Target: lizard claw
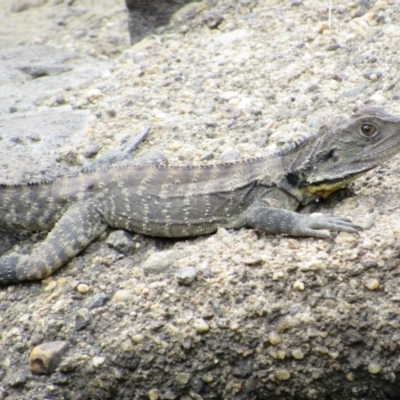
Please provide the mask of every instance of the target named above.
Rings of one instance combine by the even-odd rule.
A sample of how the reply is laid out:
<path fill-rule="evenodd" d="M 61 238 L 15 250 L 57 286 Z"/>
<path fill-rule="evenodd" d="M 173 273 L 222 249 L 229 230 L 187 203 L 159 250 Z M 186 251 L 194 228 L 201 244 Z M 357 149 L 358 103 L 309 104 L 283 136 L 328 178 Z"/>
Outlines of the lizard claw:
<path fill-rule="evenodd" d="M 346 218 L 332 216 L 326 215 L 317 215 L 313 216 L 302 216 L 299 222 L 295 228 L 293 234 L 297 236 L 314 236 L 323 238 L 333 240 L 332 236 L 325 230 L 331 231 L 346 232 L 359 235 L 359 232 L 363 230 L 362 227 L 352 222 L 350 219 Z"/>

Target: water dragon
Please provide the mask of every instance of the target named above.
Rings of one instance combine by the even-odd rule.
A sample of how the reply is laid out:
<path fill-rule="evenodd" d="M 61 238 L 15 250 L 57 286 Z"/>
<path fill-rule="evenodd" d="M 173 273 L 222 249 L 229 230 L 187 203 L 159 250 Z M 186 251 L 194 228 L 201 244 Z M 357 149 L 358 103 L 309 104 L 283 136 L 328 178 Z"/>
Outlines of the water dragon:
<path fill-rule="evenodd" d="M 80 173 L 46 182 L 15 185 L 0 185 L 0 230 L 4 232 L 33 231 L 49 231 L 45 240 L 34 248 L 30 255 L 12 253 L 0 256 L 0 286 L 22 281 L 42 279 L 52 274 L 70 260 L 109 227 L 160 237 L 185 237 L 213 233 L 220 227 L 237 229 L 246 226 L 272 234 L 285 234 L 293 236 L 308 236 L 331 239 L 330 230 L 356 233 L 362 228 L 347 218 L 326 215 L 312 216 L 297 213 L 296 209 L 346 186 L 356 178 L 387 160 L 400 151 L 400 118 L 380 108 L 364 107 L 348 118 L 336 118 L 320 128 L 319 132 L 281 150 L 256 157 L 232 162 L 179 166 L 169 165 L 163 157 L 115 162 L 109 165 L 85 169 Z"/>

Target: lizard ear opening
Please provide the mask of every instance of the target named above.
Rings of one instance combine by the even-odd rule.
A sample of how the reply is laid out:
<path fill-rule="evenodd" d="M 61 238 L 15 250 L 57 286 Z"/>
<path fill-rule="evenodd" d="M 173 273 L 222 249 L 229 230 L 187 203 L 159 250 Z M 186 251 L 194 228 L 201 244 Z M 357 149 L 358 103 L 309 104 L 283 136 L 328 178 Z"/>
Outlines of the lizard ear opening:
<path fill-rule="evenodd" d="M 339 152 L 335 149 L 333 149 L 326 153 L 319 159 L 319 163 L 326 162 L 328 161 L 336 163 L 337 162 L 340 160 L 340 156 Z"/>

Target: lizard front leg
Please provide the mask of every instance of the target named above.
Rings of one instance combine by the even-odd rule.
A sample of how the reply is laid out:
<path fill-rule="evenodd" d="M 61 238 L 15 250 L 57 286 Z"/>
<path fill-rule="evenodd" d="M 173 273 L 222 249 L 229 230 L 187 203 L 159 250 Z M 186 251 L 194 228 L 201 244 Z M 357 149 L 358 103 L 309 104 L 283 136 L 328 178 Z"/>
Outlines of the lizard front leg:
<path fill-rule="evenodd" d="M 290 210 L 268 207 L 258 203 L 248 209 L 246 215 L 247 224 L 251 227 L 262 230 L 268 233 L 277 234 L 287 234 L 293 236 L 309 236 L 318 237 L 326 239 L 332 239 L 332 236 L 326 230 L 342 231 L 352 233 L 357 233 L 363 229 L 346 218 L 325 215 L 317 216 L 302 215 Z"/>
<path fill-rule="evenodd" d="M 84 204 L 76 203 L 67 210 L 43 242 L 33 251 L 31 255 L 23 255 L 11 254 L 0 258 L 0 286 L 21 281 L 42 279 L 52 274 L 73 257 L 82 250 L 105 230 L 107 225 L 103 222 L 100 214 L 92 204 Z"/>

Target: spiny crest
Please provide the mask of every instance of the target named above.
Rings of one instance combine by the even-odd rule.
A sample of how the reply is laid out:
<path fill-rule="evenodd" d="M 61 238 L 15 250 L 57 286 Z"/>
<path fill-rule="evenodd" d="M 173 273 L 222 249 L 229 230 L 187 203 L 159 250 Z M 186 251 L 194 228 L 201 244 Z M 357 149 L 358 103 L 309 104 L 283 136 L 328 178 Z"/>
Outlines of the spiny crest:
<path fill-rule="evenodd" d="M 291 153 L 295 151 L 302 145 L 308 142 L 313 139 L 318 135 L 316 134 L 312 134 L 310 135 L 304 135 L 299 138 L 295 140 L 290 142 L 281 149 L 277 150 L 274 154 L 276 156 L 283 156 Z"/>

